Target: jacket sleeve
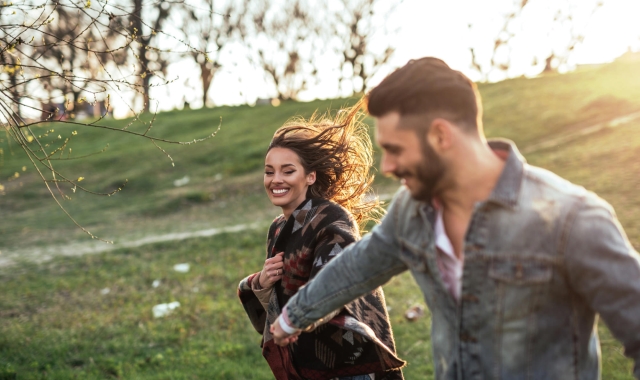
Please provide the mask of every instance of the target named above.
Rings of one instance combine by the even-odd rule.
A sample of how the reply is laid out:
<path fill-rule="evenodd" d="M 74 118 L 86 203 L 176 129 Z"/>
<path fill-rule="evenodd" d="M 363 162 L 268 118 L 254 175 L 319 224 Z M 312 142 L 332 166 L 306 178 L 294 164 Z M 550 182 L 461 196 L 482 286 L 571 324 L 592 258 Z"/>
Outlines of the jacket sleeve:
<path fill-rule="evenodd" d="M 246 277 L 240 281 L 237 290 L 237 294 L 254 328 L 258 333 L 263 334 L 266 322 L 266 309 L 267 304 L 264 304 L 264 301 L 269 299 L 271 293 L 269 290 L 261 291 L 254 291 L 255 285 L 259 278 L 260 272 L 257 272 Z M 273 239 L 278 221 L 280 216 L 275 218 L 270 227 L 267 237 L 267 247 L 269 246 L 269 242 Z"/>
<path fill-rule="evenodd" d="M 288 319 L 295 327 L 303 329 L 335 310 L 382 285 L 396 275 L 407 269 L 405 264 L 397 257 L 400 246 L 396 236 L 396 208 L 394 199 L 387 214 L 379 225 L 361 240 L 346 247 L 342 253 L 333 258 L 327 263 L 323 263 L 323 269 L 317 273 L 313 281 L 300 289 L 288 302 L 286 307 Z M 332 246 L 328 244 L 326 250 Z"/>
<path fill-rule="evenodd" d="M 252 280 L 261 273 L 258 272 L 247 277 L 240 281 L 237 291 L 240 300 L 254 328 L 258 333 L 262 334 L 264 330 L 266 322 L 266 313 L 265 309 L 252 289 Z"/>
<path fill-rule="evenodd" d="M 576 213 L 567 240 L 565 252 L 569 277 L 573 288 L 583 297 L 593 310 L 599 313 L 613 334 L 624 345 L 625 355 L 635 360 L 634 373 L 635 378 L 640 379 L 640 257 L 628 240 L 611 207 L 607 203 L 596 197 L 589 197 Z"/>
<path fill-rule="evenodd" d="M 250 284 L 253 292 L 260 302 L 265 310 L 268 310 L 268 306 L 270 302 L 271 296 L 274 290 L 274 287 L 264 288 L 260 287 L 259 283 L 259 279 L 260 273 L 258 273 L 252 280 Z"/>
<path fill-rule="evenodd" d="M 343 251 L 345 247 L 356 241 L 358 232 L 354 220 L 344 211 L 340 209 L 338 214 L 344 214 L 339 218 L 321 229 L 317 235 L 313 258 L 313 262 L 309 278 L 310 282 L 328 262 L 335 258 Z M 307 327 L 306 331 L 311 331 L 319 326 L 328 322 L 342 311 L 343 307 L 339 307 Z"/>

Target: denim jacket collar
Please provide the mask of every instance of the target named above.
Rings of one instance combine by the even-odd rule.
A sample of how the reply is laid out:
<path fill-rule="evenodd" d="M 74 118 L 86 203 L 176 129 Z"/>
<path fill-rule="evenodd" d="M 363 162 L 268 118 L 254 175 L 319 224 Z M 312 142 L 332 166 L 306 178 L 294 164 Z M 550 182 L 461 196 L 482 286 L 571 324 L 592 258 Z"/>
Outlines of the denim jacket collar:
<path fill-rule="evenodd" d="M 507 155 L 504 168 L 496 184 L 487 201 L 494 202 L 509 208 L 513 208 L 517 203 L 519 196 L 524 173 L 524 166 L 526 162 L 525 158 L 522 156 L 513 142 L 505 139 L 490 139 L 488 144 L 492 150 L 498 150 L 507 151 Z"/>
<path fill-rule="evenodd" d="M 512 141 L 505 139 L 492 139 L 488 140 L 489 147 L 493 150 L 498 150 L 505 151 L 507 154 L 504 167 L 499 179 L 486 202 L 493 202 L 508 208 L 513 208 L 517 204 L 524 172 L 524 167 L 526 160 L 520 153 L 516 146 Z M 415 212 L 420 213 L 424 219 L 428 221 L 433 226 L 435 222 L 436 212 L 432 204 L 424 203 Z"/>

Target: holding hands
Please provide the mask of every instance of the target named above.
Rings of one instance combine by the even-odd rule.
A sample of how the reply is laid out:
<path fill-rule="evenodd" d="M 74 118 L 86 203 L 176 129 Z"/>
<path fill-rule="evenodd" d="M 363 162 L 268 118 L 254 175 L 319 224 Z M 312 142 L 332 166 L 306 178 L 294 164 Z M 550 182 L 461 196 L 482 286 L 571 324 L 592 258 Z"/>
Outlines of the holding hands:
<path fill-rule="evenodd" d="M 274 338 L 274 342 L 278 345 L 283 347 L 288 345 L 297 341 L 301 331 L 297 331 L 292 334 L 287 333 L 280 325 L 280 318 L 277 318 L 274 322 L 270 327 L 270 331 Z"/>
<path fill-rule="evenodd" d="M 273 257 L 266 260 L 263 268 L 260 274 L 259 279 L 259 283 L 262 288 L 271 288 L 278 281 L 282 278 L 283 272 L 283 265 L 284 267 L 283 258 L 284 252 L 279 252 Z"/>

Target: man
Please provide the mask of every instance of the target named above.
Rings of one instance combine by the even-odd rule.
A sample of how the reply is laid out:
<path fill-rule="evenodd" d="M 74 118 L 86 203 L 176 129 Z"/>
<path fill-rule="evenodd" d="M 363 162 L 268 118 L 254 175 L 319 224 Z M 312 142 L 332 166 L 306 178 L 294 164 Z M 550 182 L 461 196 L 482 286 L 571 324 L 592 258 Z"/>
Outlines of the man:
<path fill-rule="evenodd" d="M 600 378 L 599 347 L 596 326 L 598 313 L 625 347 L 625 354 L 635 360 L 634 374 L 640 380 L 640 258 L 627 239 L 610 206 L 595 195 L 547 171 L 527 164 L 513 143 L 505 140 L 485 140 L 482 128 L 480 99 L 473 82 L 435 58 L 418 59 L 395 71 L 368 95 L 368 110 L 376 119 L 376 140 L 383 150 L 382 171 L 400 177 L 404 185 L 394 198 L 381 224 L 327 265 L 311 283 L 292 297 L 272 327 L 276 342 L 285 345 L 295 341 L 298 332 L 338 307 L 382 284 L 403 271 L 410 270 L 421 289 L 432 314 L 432 345 L 437 379 L 596 379 Z"/>

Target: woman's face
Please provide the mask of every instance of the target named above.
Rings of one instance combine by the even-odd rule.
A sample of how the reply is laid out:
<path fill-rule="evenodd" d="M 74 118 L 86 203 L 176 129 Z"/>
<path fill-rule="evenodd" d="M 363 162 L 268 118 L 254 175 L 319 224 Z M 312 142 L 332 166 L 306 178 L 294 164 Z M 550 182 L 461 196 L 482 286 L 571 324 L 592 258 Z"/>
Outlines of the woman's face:
<path fill-rule="evenodd" d="M 297 154 L 290 149 L 275 147 L 270 150 L 267 154 L 265 160 L 264 185 L 269 198 L 274 205 L 282 208 L 285 217 L 287 217 L 305 200 L 308 187 L 314 183 L 316 178 L 316 172 L 306 174 Z"/>

